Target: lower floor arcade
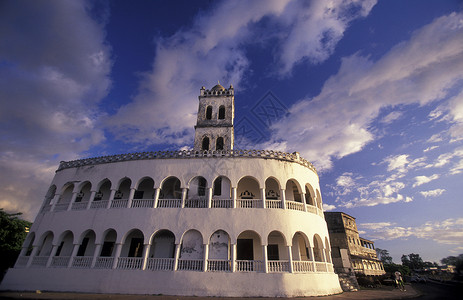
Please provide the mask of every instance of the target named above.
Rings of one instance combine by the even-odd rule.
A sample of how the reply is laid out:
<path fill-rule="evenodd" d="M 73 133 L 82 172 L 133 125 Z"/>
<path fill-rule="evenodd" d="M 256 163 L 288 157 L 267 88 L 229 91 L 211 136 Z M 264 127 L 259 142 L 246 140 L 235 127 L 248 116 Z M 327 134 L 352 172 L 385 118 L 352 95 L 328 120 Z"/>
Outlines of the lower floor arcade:
<path fill-rule="evenodd" d="M 310 237 L 301 232 L 297 232 L 288 240 L 280 231 L 272 231 L 263 240 L 257 232 L 250 230 L 244 231 L 232 239 L 227 232 L 220 230 L 215 231 L 210 237 L 203 238 L 203 233 L 193 229 L 186 231 L 177 244 L 174 234 L 168 230 L 159 230 L 147 239 L 140 230 L 134 229 L 128 232 L 122 237 L 118 237 L 115 229 L 107 229 L 99 239 L 93 230 L 88 230 L 77 236 L 71 231 L 66 231 L 57 236 L 50 231 L 37 238 L 34 232 L 29 234 L 16 264 L 15 268 L 64 268 L 111 269 L 166 271 L 234 272 L 287 273 L 333 272 L 329 242 L 327 237 L 323 239 L 317 234 Z"/>

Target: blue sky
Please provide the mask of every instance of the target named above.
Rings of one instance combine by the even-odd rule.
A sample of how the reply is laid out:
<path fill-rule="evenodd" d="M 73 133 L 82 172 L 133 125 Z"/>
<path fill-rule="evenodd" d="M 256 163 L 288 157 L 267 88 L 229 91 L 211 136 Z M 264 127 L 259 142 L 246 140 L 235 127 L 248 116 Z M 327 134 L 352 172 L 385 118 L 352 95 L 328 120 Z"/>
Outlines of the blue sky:
<path fill-rule="evenodd" d="M 375 241 L 377 247 L 389 250 L 397 263 L 402 254 L 419 253 L 425 260 L 438 261 L 443 257 L 463 253 L 463 208 L 461 196 L 463 177 L 463 7 L 460 1 L 431 0 L 419 1 L 138 1 L 1 1 L 0 11 L 0 206 L 9 211 L 22 211 L 29 220 L 34 218 L 60 161 L 88 157 L 139 151 L 192 148 L 199 90 L 203 86 L 210 88 L 219 81 L 225 86 L 233 85 L 235 89 L 237 148 L 273 149 L 290 152 L 297 151 L 316 166 L 319 173 L 325 210 L 343 211 L 355 217 L 362 236 Z"/>

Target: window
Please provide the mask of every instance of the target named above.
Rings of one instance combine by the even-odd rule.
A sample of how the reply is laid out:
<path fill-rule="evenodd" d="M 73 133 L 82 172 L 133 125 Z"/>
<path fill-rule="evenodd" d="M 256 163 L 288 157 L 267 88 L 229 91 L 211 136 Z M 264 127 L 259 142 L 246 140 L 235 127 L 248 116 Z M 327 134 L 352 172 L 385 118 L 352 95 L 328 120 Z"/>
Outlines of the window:
<path fill-rule="evenodd" d="M 214 195 L 219 196 L 223 193 L 221 193 L 222 182 L 222 178 L 221 177 L 217 178 L 214 182 Z"/>
<path fill-rule="evenodd" d="M 198 191 L 197 189 L 198 196 L 205 196 L 206 186 L 206 179 L 205 179 L 202 177 L 201 176 L 198 180 Z"/>
<path fill-rule="evenodd" d="M 90 239 L 86 237 L 86 238 L 83 239 L 82 243 L 79 247 L 77 254 L 77 256 L 84 256 L 89 240 Z"/>
<path fill-rule="evenodd" d="M 131 241 L 129 250 L 128 257 L 142 257 L 143 249 L 143 238 L 132 238 Z"/>
<path fill-rule="evenodd" d="M 139 190 L 135 191 L 133 199 L 143 199 L 144 193 L 144 191 L 137 191 Z"/>
<path fill-rule="evenodd" d="M 268 260 L 279 260 L 279 253 L 278 244 L 269 244 L 267 247 Z"/>
<path fill-rule="evenodd" d="M 115 242 L 111 242 L 105 241 L 102 247 L 102 248 L 100 256 L 103 257 L 110 257 L 112 254 L 113 249 L 115 244 Z"/>
<path fill-rule="evenodd" d="M 218 119 L 225 119 L 225 108 L 224 106 L 220 106 L 219 109 Z"/>
<path fill-rule="evenodd" d="M 212 118 L 212 106 L 207 106 L 206 111 L 206 118 L 207 120 L 211 120 Z"/>
<path fill-rule="evenodd" d="M 202 142 L 202 150 L 204 151 L 208 151 L 209 149 L 209 138 L 207 137 L 205 137 Z"/>
<path fill-rule="evenodd" d="M 224 145 L 224 141 L 223 137 L 219 137 L 218 139 L 217 137 L 216 146 L 216 150 L 223 150 Z"/>

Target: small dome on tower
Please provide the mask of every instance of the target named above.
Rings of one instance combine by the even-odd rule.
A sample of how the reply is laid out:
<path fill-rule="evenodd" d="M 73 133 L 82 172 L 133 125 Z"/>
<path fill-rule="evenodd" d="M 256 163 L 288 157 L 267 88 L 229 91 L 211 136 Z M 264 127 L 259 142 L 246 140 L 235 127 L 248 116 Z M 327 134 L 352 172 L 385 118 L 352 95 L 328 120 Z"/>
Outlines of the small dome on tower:
<path fill-rule="evenodd" d="M 214 86 L 211 90 L 212 91 L 224 91 L 225 89 L 222 85 L 218 84 Z"/>

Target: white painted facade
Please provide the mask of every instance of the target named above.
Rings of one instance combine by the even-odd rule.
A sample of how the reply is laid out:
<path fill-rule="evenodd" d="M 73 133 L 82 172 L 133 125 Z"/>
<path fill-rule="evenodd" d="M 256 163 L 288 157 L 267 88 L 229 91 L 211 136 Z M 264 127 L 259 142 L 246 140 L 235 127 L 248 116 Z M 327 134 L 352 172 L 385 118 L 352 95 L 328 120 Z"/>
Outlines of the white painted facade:
<path fill-rule="evenodd" d="M 284 297 L 327 295 L 341 292 L 338 277 L 333 270 L 327 226 L 324 217 L 318 176 L 312 165 L 295 153 L 234 150 L 232 143 L 223 150 L 164 152 L 148 152 L 87 159 L 61 163 L 51 184 L 40 211 L 29 233 L 15 267 L 9 270 L 1 286 L 4 290 L 38 290 L 113 293 L 217 296 L 251 296 Z M 224 135 L 225 140 L 232 141 L 232 136 Z"/>

